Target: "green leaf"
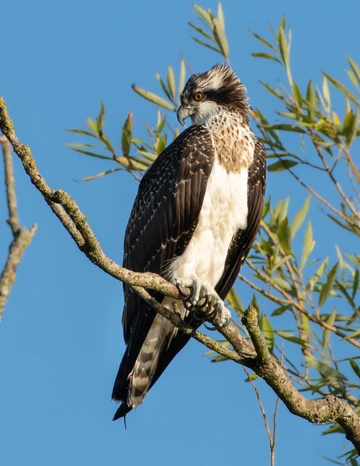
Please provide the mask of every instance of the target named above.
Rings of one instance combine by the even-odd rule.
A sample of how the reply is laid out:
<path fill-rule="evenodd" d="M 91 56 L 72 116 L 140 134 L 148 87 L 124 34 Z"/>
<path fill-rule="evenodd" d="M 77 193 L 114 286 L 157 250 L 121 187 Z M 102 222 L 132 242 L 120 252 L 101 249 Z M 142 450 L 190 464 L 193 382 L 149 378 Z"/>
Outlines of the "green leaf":
<path fill-rule="evenodd" d="M 294 97 L 297 103 L 300 105 L 302 104 L 303 100 L 301 93 L 295 81 L 293 81 L 292 88 Z"/>
<path fill-rule="evenodd" d="M 169 66 L 168 68 L 167 79 L 168 87 L 170 91 L 172 98 L 175 99 L 176 97 L 176 88 L 174 72 L 172 66 Z"/>
<path fill-rule="evenodd" d="M 97 123 L 90 118 L 88 118 L 87 121 L 87 126 L 90 131 L 97 137 L 99 137 L 100 136 L 98 130 Z"/>
<path fill-rule="evenodd" d="M 71 144 L 67 144 L 67 147 L 76 152 L 93 157 L 110 160 L 112 161 L 113 159 L 112 157 L 106 156 L 99 154 L 93 153 L 93 152 L 80 149 L 74 147 L 73 148 Z"/>
<path fill-rule="evenodd" d="M 325 348 L 328 342 L 331 332 L 330 330 L 326 329 L 325 328 L 323 332 L 322 343 L 322 347 Z M 334 308 L 334 309 L 331 314 L 330 314 L 326 320 L 326 323 L 332 326 L 333 326 L 336 318 L 336 308 Z"/>
<path fill-rule="evenodd" d="M 212 24 L 212 18 L 211 14 L 199 6 L 194 4 L 193 7 L 199 14 L 209 25 L 211 28 Z"/>
<path fill-rule="evenodd" d="M 76 181 L 83 182 L 90 181 L 107 175 L 124 169 L 120 168 L 115 168 L 105 171 L 101 172 L 95 175 L 87 177 Z"/>
<path fill-rule="evenodd" d="M 315 115 L 316 105 L 316 97 L 315 92 L 312 81 L 311 79 L 308 84 L 306 98 L 306 105 L 308 109 L 308 113 L 311 119 L 314 119 Z"/>
<path fill-rule="evenodd" d="M 323 82 L 323 94 L 325 102 L 325 108 L 327 112 L 330 112 L 331 106 L 331 100 L 329 88 L 327 79 L 324 75 Z"/>
<path fill-rule="evenodd" d="M 182 58 L 180 66 L 179 90 L 179 96 L 180 96 L 183 90 L 185 83 L 186 71 L 185 62 Z"/>
<path fill-rule="evenodd" d="M 175 111 L 175 107 L 164 99 L 155 94 L 145 90 L 133 84 L 132 87 L 134 91 L 144 98 L 155 104 L 160 106 L 168 110 Z"/>
<path fill-rule="evenodd" d="M 358 365 L 354 359 L 350 358 L 349 361 L 352 368 L 354 372 L 357 376 L 359 379 L 360 377 L 360 369 Z"/>
<path fill-rule="evenodd" d="M 312 357 L 306 356 L 304 357 L 308 364 L 319 372 L 322 376 L 333 379 L 338 380 L 347 380 L 347 377 L 341 373 L 337 370 L 329 366 L 323 362 Z"/>
<path fill-rule="evenodd" d="M 218 20 L 223 30 L 225 31 L 225 20 L 223 11 L 221 2 L 218 2 L 218 13 L 217 11 L 218 16 Z"/>
<path fill-rule="evenodd" d="M 190 22 L 188 22 L 188 25 L 193 29 L 204 37 L 211 41 L 215 43 L 215 39 L 209 34 L 201 28 L 197 26 Z"/>
<path fill-rule="evenodd" d="M 357 330 L 348 335 L 344 338 L 346 340 L 350 338 L 356 338 L 360 337 L 360 329 Z"/>
<path fill-rule="evenodd" d="M 343 131 L 347 145 L 350 146 L 354 140 L 357 134 L 357 130 L 359 121 L 359 111 L 360 110 L 356 109 L 355 115 L 351 109 L 347 114 L 346 114 L 343 125 Z"/>
<path fill-rule="evenodd" d="M 278 231 L 278 236 L 280 243 L 286 254 L 292 255 L 292 241 L 291 230 L 287 218 L 285 218 L 280 224 Z"/>
<path fill-rule="evenodd" d="M 297 165 L 299 163 L 298 162 L 288 159 L 283 159 L 282 157 L 282 159 L 268 166 L 268 171 L 271 172 L 279 172 L 293 167 Z"/>
<path fill-rule="evenodd" d="M 216 52 L 220 54 L 222 54 L 222 51 L 217 48 L 210 45 L 191 35 L 190 35 L 194 41 L 200 45 L 210 49 L 211 50 Z"/>
<path fill-rule="evenodd" d="M 281 315 L 289 309 L 289 307 L 287 306 L 281 306 L 275 310 L 271 313 L 271 316 L 279 316 Z"/>
<path fill-rule="evenodd" d="M 130 151 L 132 138 L 132 124 L 133 114 L 131 113 L 130 112 L 127 118 L 124 123 L 122 130 L 121 145 L 122 152 L 124 156 L 128 156 Z"/>
<path fill-rule="evenodd" d="M 238 314 L 242 316 L 244 312 L 244 309 L 238 294 L 235 290 L 234 287 L 232 287 L 226 298 L 226 299 L 229 304 L 237 313 Z"/>
<path fill-rule="evenodd" d="M 349 57 L 347 57 L 347 59 L 352 70 L 357 80 L 359 85 L 360 85 L 360 69 L 355 61 Z"/>
<path fill-rule="evenodd" d="M 276 130 L 287 131 L 297 133 L 305 134 L 306 132 L 304 129 L 299 127 L 294 124 L 276 124 L 272 125 L 262 125 L 263 128 L 267 129 Z"/>
<path fill-rule="evenodd" d="M 66 131 L 77 134 L 93 137 L 96 137 L 93 133 L 88 131 L 76 129 L 66 129 Z"/>
<path fill-rule="evenodd" d="M 258 40 L 262 43 L 267 47 L 269 48 L 276 53 L 278 53 L 276 48 L 270 43 L 267 41 L 262 37 L 254 32 L 250 30 L 249 32 Z"/>
<path fill-rule="evenodd" d="M 157 72 L 156 71 L 155 76 L 159 83 L 162 90 L 166 96 L 169 100 L 172 100 L 172 97 L 170 93 L 162 79 L 159 73 Z"/>
<path fill-rule="evenodd" d="M 105 118 L 105 108 L 103 103 L 101 100 L 101 105 L 99 114 L 96 120 L 97 127 L 97 131 L 100 136 L 101 134 L 103 129 Z"/>
<path fill-rule="evenodd" d="M 274 331 L 270 323 L 265 314 L 262 314 L 261 320 L 260 323 L 260 327 L 264 335 L 266 342 L 268 348 L 271 353 L 273 352 L 275 338 L 274 335 Z"/>
<path fill-rule="evenodd" d="M 251 55 L 254 57 L 258 58 L 262 58 L 272 60 L 280 64 L 281 64 L 281 61 L 277 58 L 272 55 L 260 52 L 258 53 L 252 53 Z"/>
<path fill-rule="evenodd" d="M 303 206 L 296 214 L 291 225 L 291 237 L 294 238 L 297 232 L 303 223 L 307 215 L 309 209 L 311 198 L 310 194 L 306 200 Z"/>
<path fill-rule="evenodd" d="M 325 283 L 321 286 L 319 297 L 319 301 L 318 305 L 319 307 L 323 306 L 330 294 L 335 283 L 337 270 L 338 268 L 338 261 L 331 269 L 327 275 L 327 279 Z"/>
<path fill-rule="evenodd" d="M 328 262 L 328 258 L 327 256 L 318 268 L 312 278 L 309 280 L 308 284 L 308 288 L 311 292 L 313 289 L 315 284 L 317 283 L 324 273 Z"/>
<path fill-rule="evenodd" d="M 301 271 L 304 267 L 315 245 L 315 241 L 313 239 L 312 226 L 310 221 L 309 219 L 308 223 L 304 238 L 303 248 L 302 253 L 300 268 Z"/>
<path fill-rule="evenodd" d="M 229 54 L 229 47 L 227 39 L 224 30 L 221 26 L 220 21 L 216 18 L 213 19 L 214 29 L 214 36 L 225 59 L 228 60 Z"/>
<path fill-rule="evenodd" d="M 352 299 L 353 301 L 355 297 L 359 287 L 359 274 L 360 276 L 359 270 L 357 267 L 356 269 L 353 282 L 352 291 Z"/>
<path fill-rule="evenodd" d="M 348 90 L 345 86 L 334 78 L 327 74 L 323 72 L 323 75 L 339 90 L 349 99 L 357 105 L 359 106 L 360 105 L 360 101 L 358 101 L 354 94 Z"/>
<path fill-rule="evenodd" d="M 275 333 L 282 338 L 288 341 L 295 343 L 295 344 L 304 345 L 304 341 L 301 339 L 295 336 L 290 332 L 287 331 L 277 330 Z"/>

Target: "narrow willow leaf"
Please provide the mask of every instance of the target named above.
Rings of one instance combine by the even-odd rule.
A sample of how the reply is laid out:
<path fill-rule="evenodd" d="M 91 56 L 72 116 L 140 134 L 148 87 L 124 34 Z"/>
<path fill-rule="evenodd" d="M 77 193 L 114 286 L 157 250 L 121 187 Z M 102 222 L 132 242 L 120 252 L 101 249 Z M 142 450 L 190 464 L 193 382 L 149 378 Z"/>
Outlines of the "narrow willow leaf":
<path fill-rule="evenodd" d="M 133 118 L 133 114 L 131 113 L 130 112 L 127 118 L 124 123 L 122 130 L 121 142 L 121 146 L 122 152 L 125 157 L 129 155 L 130 150 L 131 146 L 132 134 Z"/>
<path fill-rule="evenodd" d="M 309 209 L 311 198 L 310 194 L 306 200 L 303 206 L 296 214 L 291 225 L 291 234 L 292 238 L 294 238 L 297 232 L 303 223 L 307 215 Z"/>
<path fill-rule="evenodd" d="M 148 159 L 148 160 L 152 161 L 156 160 L 157 156 L 157 154 L 155 154 L 145 151 L 146 150 L 137 149 L 137 152 L 141 155 Z"/>
<path fill-rule="evenodd" d="M 105 108 L 103 103 L 101 100 L 101 105 L 99 114 L 96 120 L 97 128 L 98 133 L 101 134 L 103 129 L 105 118 Z"/>
<path fill-rule="evenodd" d="M 300 268 L 302 270 L 306 264 L 307 261 L 315 245 L 315 241 L 313 239 L 312 226 L 310 221 L 309 219 L 304 239 L 302 254 Z"/>
<path fill-rule="evenodd" d="M 353 72 L 356 78 L 359 85 L 360 85 L 360 69 L 356 62 L 352 59 L 350 57 L 346 57 Z"/>
<path fill-rule="evenodd" d="M 323 72 L 323 74 L 330 82 L 332 84 L 354 103 L 359 106 L 360 102 L 351 91 L 347 89 L 344 85 L 334 78 L 327 74 Z"/>
<path fill-rule="evenodd" d="M 277 49 L 270 43 L 262 37 L 254 32 L 250 30 L 249 32 L 258 40 L 262 43 L 267 47 L 269 48 L 276 53 L 278 53 Z"/>
<path fill-rule="evenodd" d="M 218 10 L 217 12 L 218 20 L 223 30 L 224 32 L 225 30 L 225 20 L 222 6 L 221 2 L 218 2 Z"/>
<path fill-rule="evenodd" d="M 269 85 L 262 81 L 260 81 L 260 84 L 272 94 L 274 95 L 281 100 L 285 102 L 286 102 L 286 98 L 285 98 L 280 90 L 273 88 Z"/>
<path fill-rule="evenodd" d="M 300 105 L 302 104 L 303 100 L 301 93 L 295 81 L 293 81 L 292 85 L 293 95 L 297 103 Z"/>
<path fill-rule="evenodd" d="M 156 72 L 155 74 L 156 78 L 158 81 L 162 90 L 166 96 L 169 100 L 172 100 L 172 97 L 169 91 L 161 77 L 159 73 Z"/>
<path fill-rule="evenodd" d="M 194 4 L 193 7 L 200 15 L 209 25 L 211 28 L 212 24 L 212 18 L 211 14 L 199 6 Z"/>
<path fill-rule="evenodd" d="M 319 301 L 318 306 L 320 307 L 324 305 L 330 294 L 335 283 L 336 275 L 338 267 L 338 261 L 331 269 L 327 275 L 327 279 L 325 283 L 321 286 L 319 297 Z"/>
<path fill-rule="evenodd" d="M 224 30 L 221 25 L 218 19 L 214 17 L 213 21 L 214 27 L 214 36 L 225 59 L 228 60 L 229 54 L 229 47 L 227 39 Z"/>
<path fill-rule="evenodd" d="M 186 71 L 185 62 L 182 58 L 180 66 L 179 90 L 178 91 L 180 97 L 183 90 L 185 83 Z"/>
<path fill-rule="evenodd" d="M 282 306 L 278 308 L 271 313 L 271 316 L 277 316 L 281 315 L 289 309 L 287 306 Z"/>
<path fill-rule="evenodd" d="M 354 372 L 357 376 L 358 377 L 360 378 L 360 369 L 358 365 L 354 359 L 350 358 L 349 361 L 352 368 Z"/>
<path fill-rule="evenodd" d="M 172 66 L 169 66 L 168 68 L 167 79 L 168 87 L 172 97 L 174 100 L 176 97 L 176 88 L 174 72 Z"/>
<path fill-rule="evenodd" d="M 77 147 L 72 147 L 71 143 L 66 146 L 68 147 L 72 150 L 79 153 L 93 157 L 102 159 L 113 160 L 113 158 L 112 157 L 106 156 L 88 151 L 76 148 Z"/>
<path fill-rule="evenodd" d="M 274 333 L 274 331 L 270 323 L 265 314 L 262 314 L 261 320 L 260 323 L 260 327 L 264 335 L 266 343 L 268 348 L 271 353 L 273 352 L 275 338 Z"/>
<path fill-rule="evenodd" d="M 330 378 L 337 380 L 347 380 L 347 377 L 337 370 L 329 366 L 323 362 L 312 357 L 309 357 L 305 356 L 305 359 L 309 365 L 318 371 L 321 375 L 325 377 Z"/>
<path fill-rule="evenodd" d="M 287 218 L 285 218 L 280 224 L 277 234 L 281 245 L 285 252 L 285 253 L 290 255 L 293 253 L 292 252 L 291 230 Z"/>
<path fill-rule="evenodd" d="M 243 315 L 244 311 L 244 308 L 242 304 L 238 294 L 233 287 L 228 294 L 226 298 L 229 304 L 238 314 Z"/>
<path fill-rule="evenodd" d="M 351 333 L 344 338 L 346 340 L 350 338 L 356 338 L 360 337 L 360 329 L 357 330 Z"/>
<path fill-rule="evenodd" d="M 211 50 L 216 52 L 222 55 L 222 51 L 217 48 L 210 45 L 191 35 L 190 35 L 194 41 L 200 45 L 210 49 Z"/>
<path fill-rule="evenodd" d="M 339 118 L 336 112 L 334 110 L 333 112 L 333 120 L 335 124 L 335 125 L 340 126 L 341 126 L 341 123 Z"/>
<path fill-rule="evenodd" d="M 293 167 L 297 165 L 299 163 L 298 162 L 288 159 L 282 159 L 268 166 L 268 171 L 271 172 L 279 172 Z"/>
<path fill-rule="evenodd" d="M 278 32 L 278 42 L 280 54 L 284 64 L 286 65 L 288 60 L 288 47 L 285 35 L 284 27 L 280 26 Z"/>
<path fill-rule="evenodd" d="M 275 333 L 282 338 L 289 341 L 300 345 L 304 345 L 304 341 L 298 337 L 294 336 L 291 332 L 278 330 Z"/>
<path fill-rule="evenodd" d="M 175 107 L 164 99 L 155 94 L 145 90 L 133 84 L 132 87 L 134 91 L 144 98 L 155 104 L 160 106 L 168 110 L 175 111 Z"/>
<path fill-rule="evenodd" d="M 89 117 L 87 120 L 87 126 L 90 131 L 97 137 L 99 137 L 98 126 L 97 128 L 97 123 L 94 121 Z"/>
<path fill-rule="evenodd" d="M 351 105 L 349 99 L 345 98 L 345 114 L 346 114 L 351 111 Z M 341 124 L 340 122 L 339 125 Z"/>
<path fill-rule="evenodd" d="M 322 346 L 324 349 L 327 345 L 331 332 L 330 330 L 326 329 L 324 329 L 323 333 L 322 342 Z M 334 309 L 327 319 L 326 318 L 326 323 L 329 325 L 333 326 L 336 318 L 336 308 L 334 308 Z"/>
<path fill-rule="evenodd" d="M 325 102 L 325 110 L 328 112 L 330 112 L 331 106 L 331 100 L 329 88 L 327 79 L 324 75 L 323 82 L 323 94 Z"/>
<path fill-rule="evenodd" d="M 257 374 L 253 373 L 248 376 L 250 377 L 248 377 L 243 381 L 248 382 L 250 382 L 251 379 L 252 381 L 257 379 L 260 377 Z"/>
<path fill-rule="evenodd" d="M 90 181 L 107 175 L 124 169 L 121 168 L 115 168 L 113 169 L 101 172 L 95 175 L 87 177 L 76 181 L 83 182 Z"/>
<path fill-rule="evenodd" d="M 319 280 L 323 275 L 325 271 L 329 259 L 328 255 L 320 265 L 311 279 L 309 280 L 308 284 L 308 288 L 311 292 L 313 290 L 314 286 Z"/>
<path fill-rule="evenodd" d="M 294 124 L 275 124 L 273 125 L 261 125 L 265 128 L 268 128 L 273 130 L 277 130 L 286 131 L 292 132 L 305 134 L 306 132 L 304 129 L 299 127 Z"/>
<path fill-rule="evenodd" d="M 348 70 L 346 70 L 347 73 L 351 81 L 354 85 L 356 87 L 359 89 L 359 85 L 357 81 L 357 79 L 355 75 L 352 71 Z"/>
<path fill-rule="evenodd" d="M 352 291 L 352 299 L 353 301 L 355 297 L 359 287 L 359 274 L 360 276 L 359 270 L 357 267 L 356 269 L 353 282 Z"/>
<path fill-rule="evenodd" d="M 215 39 L 209 34 L 201 28 L 190 22 L 188 22 L 189 26 L 201 35 L 206 38 L 210 41 L 215 43 Z"/>
<path fill-rule="evenodd" d="M 316 105 L 316 97 L 314 87 L 311 79 L 308 84 L 306 96 L 306 107 L 307 105 L 309 115 L 311 119 L 314 119 L 315 115 Z"/>
<path fill-rule="evenodd" d="M 343 125 L 343 131 L 347 145 L 350 146 L 356 137 L 359 120 L 359 111 L 357 108 L 355 114 L 351 111 L 346 114 Z"/>
<path fill-rule="evenodd" d="M 262 58 L 272 60 L 280 64 L 282 64 L 280 60 L 272 55 L 260 52 L 258 53 L 252 53 L 251 55 L 254 57 L 258 58 Z"/>
<path fill-rule="evenodd" d="M 77 134 L 93 137 L 96 137 L 92 132 L 84 130 L 74 129 L 66 129 L 66 131 Z"/>
<path fill-rule="evenodd" d="M 279 216 L 279 222 L 281 222 L 287 218 L 289 202 L 290 202 L 290 197 L 287 197 L 284 202 L 281 209 Z"/>
<path fill-rule="evenodd" d="M 270 277 L 272 278 L 268 280 L 271 282 L 273 282 L 281 288 L 285 290 L 286 291 L 291 291 L 292 289 L 291 285 L 286 281 L 283 279 L 279 277 Z"/>

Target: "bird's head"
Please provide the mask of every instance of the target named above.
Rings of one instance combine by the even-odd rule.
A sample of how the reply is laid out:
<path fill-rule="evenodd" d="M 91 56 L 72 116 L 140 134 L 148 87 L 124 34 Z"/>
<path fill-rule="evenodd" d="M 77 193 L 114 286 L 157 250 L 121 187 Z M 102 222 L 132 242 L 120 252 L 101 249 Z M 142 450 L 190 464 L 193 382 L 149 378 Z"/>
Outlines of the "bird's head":
<path fill-rule="evenodd" d="M 180 97 L 181 104 L 178 110 L 177 115 L 179 121 L 182 125 L 184 120 L 190 116 L 193 124 L 205 122 L 210 116 L 222 110 L 223 107 L 241 112 L 248 121 L 247 111 L 249 107 L 247 101 L 246 90 L 244 86 L 229 66 L 218 64 L 204 73 L 192 75 L 187 82 Z"/>

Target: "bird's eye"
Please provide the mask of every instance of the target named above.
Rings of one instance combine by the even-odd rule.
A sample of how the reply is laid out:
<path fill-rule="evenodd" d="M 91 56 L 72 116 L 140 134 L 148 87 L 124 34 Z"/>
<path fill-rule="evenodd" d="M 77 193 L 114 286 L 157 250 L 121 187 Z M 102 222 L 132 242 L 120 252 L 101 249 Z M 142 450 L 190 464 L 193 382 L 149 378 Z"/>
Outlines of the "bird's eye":
<path fill-rule="evenodd" d="M 195 94 L 194 95 L 193 97 L 195 101 L 199 101 L 203 99 L 204 96 L 203 93 L 199 92 Z"/>

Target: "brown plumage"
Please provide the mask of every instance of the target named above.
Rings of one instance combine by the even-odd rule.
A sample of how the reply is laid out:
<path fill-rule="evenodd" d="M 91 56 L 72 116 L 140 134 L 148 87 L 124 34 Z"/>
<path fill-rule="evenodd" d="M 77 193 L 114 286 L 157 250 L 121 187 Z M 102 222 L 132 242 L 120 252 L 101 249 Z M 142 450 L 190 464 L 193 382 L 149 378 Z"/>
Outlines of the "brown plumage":
<path fill-rule="evenodd" d="M 193 125 L 182 133 L 157 159 L 142 179 L 125 234 L 124 255 L 124 267 L 137 272 L 151 271 L 170 279 L 186 272 L 214 289 L 222 300 L 226 298 L 251 247 L 260 223 L 264 196 L 266 159 L 262 143 L 256 139 L 249 127 L 248 107 L 245 88 L 229 67 L 217 65 L 207 72 L 192 76 L 186 85 L 181 97 L 182 104 L 178 112 L 179 120 L 191 116 Z M 124 336 L 126 348 L 113 389 L 113 399 L 122 403 L 113 419 L 121 417 L 142 402 L 147 392 L 179 351 L 184 347 L 189 338 L 144 303 L 128 286 L 124 285 L 125 303 L 123 315 Z M 186 312 L 181 302 L 165 298 L 157 292 L 150 293 L 164 305 L 179 312 L 187 323 L 196 328 L 202 323 L 192 312 Z M 218 249 L 216 255 L 212 257 L 211 244 Z M 195 93 L 201 94 L 200 102 L 195 102 Z M 206 239 L 210 233 L 213 240 Z"/>

